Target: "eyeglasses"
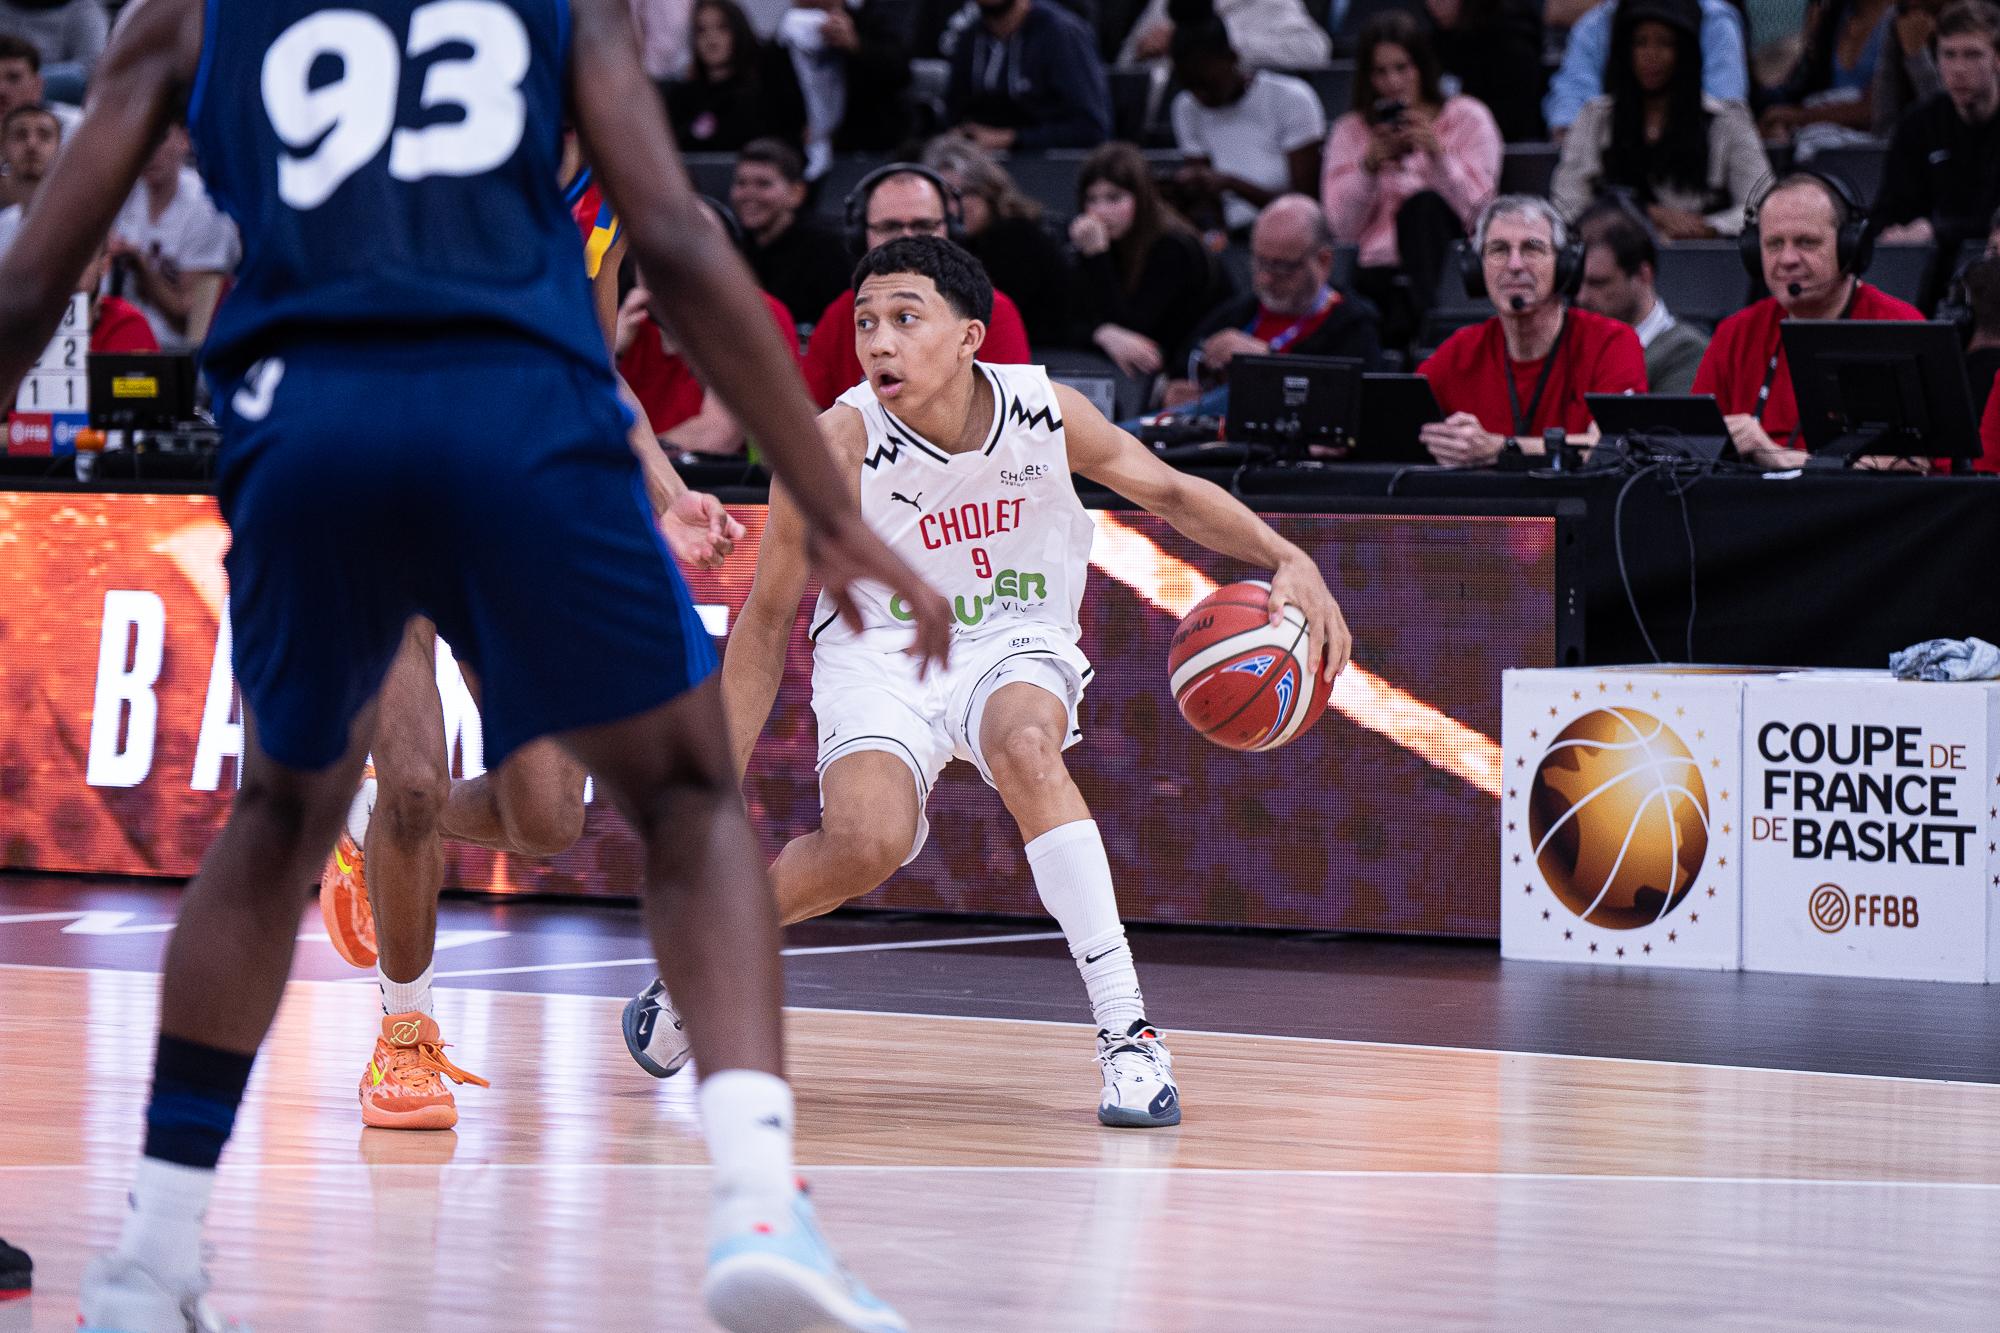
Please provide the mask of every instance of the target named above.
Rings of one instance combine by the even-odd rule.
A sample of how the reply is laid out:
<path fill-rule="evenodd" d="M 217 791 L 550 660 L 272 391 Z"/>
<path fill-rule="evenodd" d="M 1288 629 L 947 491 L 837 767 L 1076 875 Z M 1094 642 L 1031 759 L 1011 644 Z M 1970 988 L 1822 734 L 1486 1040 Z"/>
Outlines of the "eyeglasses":
<path fill-rule="evenodd" d="M 1488 241 L 1483 251 L 1485 259 L 1505 262 L 1511 259 L 1517 251 L 1522 260 L 1553 258 L 1554 249 L 1548 242 L 1531 238 L 1517 244 L 1497 239 Z"/>
<path fill-rule="evenodd" d="M 945 234 L 946 224 L 943 218 L 921 218 L 917 219 L 890 219 L 868 223 L 866 230 L 871 237 L 894 238 L 908 236 L 935 236 Z"/>
<path fill-rule="evenodd" d="M 1252 268 L 1281 279 L 1298 276 L 1306 270 L 1309 261 L 1303 258 L 1286 260 L 1252 253 L 1251 260 Z"/>

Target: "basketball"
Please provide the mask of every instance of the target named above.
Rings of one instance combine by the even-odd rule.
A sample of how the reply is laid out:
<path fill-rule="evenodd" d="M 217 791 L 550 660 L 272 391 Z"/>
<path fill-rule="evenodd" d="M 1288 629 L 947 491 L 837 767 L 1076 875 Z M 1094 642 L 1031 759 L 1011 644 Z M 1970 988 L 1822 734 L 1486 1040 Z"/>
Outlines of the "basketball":
<path fill-rule="evenodd" d="M 1539 868 L 1554 894 L 1581 919 L 1609 929 L 1634 929 L 1658 921 L 1688 894 L 1702 868 L 1708 844 L 1707 795 L 1697 763 L 1679 737 L 1654 716 L 1628 707 L 1591 711 L 1570 724 L 1552 742 L 1536 770 L 1529 793 L 1529 828 Z"/>
<path fill-rule="evenodd" d="M 1278 748 L 1301 736 L 1323 714 L 1332 685 L 1323 679 L 1306 680 L 1307 624 L 1301 612 L 1288 604 L 1281 624 L 1269 623 L 1269 582 L 1254 580 L 1224 585 L 1195 606 L 1182 620 L 1172 640 L 1169 658 L 1170 688 L 1183 717 L 1203 737 L 1233 751 L 1260 751 Z"/>

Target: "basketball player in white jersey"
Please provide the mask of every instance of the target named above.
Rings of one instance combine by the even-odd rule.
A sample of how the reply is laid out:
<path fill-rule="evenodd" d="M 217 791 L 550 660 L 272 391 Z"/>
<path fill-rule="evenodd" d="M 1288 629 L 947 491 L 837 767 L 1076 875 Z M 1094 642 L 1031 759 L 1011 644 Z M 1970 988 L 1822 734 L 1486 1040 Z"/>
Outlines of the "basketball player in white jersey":
<path fill-rule="evenodd" d="M 875 888 L 917 855 L 927 838 L 926 796 L 951 758 L 973 762 L 1018 822 L 1037 889 L 1079 966 L 1098 1028 L 1102 1124 L 1132 1127 L 1175 1125 L 1182 1116 L 1169 1055 L 1146 1015 L 1099 831 L 1060 754 L 1079 739 L 1077 704 L 1092 670 L 1079 648 L 1079 617 L 1094 529 L 1069 475 L 1078 472 L 1160 516 L 1192 540 L 1271 575 L 1273 621 L 1293 603 L 1309 624 L 1310 670 L 1332 677 L 1347 663 L 1351 640 L 1337 605 L 1311 560 L 1218 486 L 1174 471 L 1038 366 L 994 366 L 976 361 L 993 297 L 979 261 L 943 238 L 912 236 L 872 251 L 856 272 L 855 339 L 867 378 L 820 417 L 823 436 L 858 489 L 864 521 L 952 602 L 957 620 L 950 669 L 924 678 L 911 656 L 910 610 L 884 587 L 861 587 L 862 629 L 849 629 L 823 597 L 812 621 L 822 827 L 789 843 L 772 867 L 781 918 L 787 924 L 822 914 Z M 727 644 L 722 692 L 739 775 L 746 766 L 782 682 L 786 642 L 810 574 L 798 510 L 776 485 L 752 589 Z M 627 1005 L 627 1041 L 641 1066 L 658 1075 L 667 1068 L 652 1052 L 680 1050 L 670 1005 L 658 982 Z"/>

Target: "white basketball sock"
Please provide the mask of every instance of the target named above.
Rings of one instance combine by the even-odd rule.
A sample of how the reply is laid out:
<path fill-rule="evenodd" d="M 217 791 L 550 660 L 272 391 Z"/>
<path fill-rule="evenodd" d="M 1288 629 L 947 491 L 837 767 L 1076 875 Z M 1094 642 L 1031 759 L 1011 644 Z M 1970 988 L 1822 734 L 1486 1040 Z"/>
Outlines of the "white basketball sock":
<path fill-rule="evenodd" d="M 728 1234 L 759 1222 L 787 1224 L 795 1187 L 793 1160 L 794 1097 L 786 1081 L 761 1070 L 727 1069 L 709 1075 L 701 1082 L 698 1095 L 703 1128 L 714 1170 L 714 1206 L 711 1222 L 715 1234 Z"/>
<path fill-rule="evenodd" d="M 1041 901 L 1062 929 L 1085 984 L 1097 1025 L 1121 1033 L 1144 1014 L 1144 1005 L 1132 957 L 1118 913 L 1110 869 L 1101 834 L 1094 820 L 1081 820 L 1057 827 L 1029 842 L 1025 849 Z"/>
<path fill-rule="evenodd" d="M 203 1219 L 213 1187 L 216 1171 L 142 1156 L 130 1196 L 130 1201 L 116 1253 L 139 1264 L 170 1287 L 191 1287 L 199 1278 L 201 1270 L 200 1242 Z"/>
<path fill-rule="evenodd" d="M 394 981 L 384 972 L 378 959 L 377 972 L 384 1014 L 397 1014 L 417 1012 L 433 1015 L 432 985 L 434 970 L 434 962 L 426 967 L 416 979 L 406 983 Z"/>

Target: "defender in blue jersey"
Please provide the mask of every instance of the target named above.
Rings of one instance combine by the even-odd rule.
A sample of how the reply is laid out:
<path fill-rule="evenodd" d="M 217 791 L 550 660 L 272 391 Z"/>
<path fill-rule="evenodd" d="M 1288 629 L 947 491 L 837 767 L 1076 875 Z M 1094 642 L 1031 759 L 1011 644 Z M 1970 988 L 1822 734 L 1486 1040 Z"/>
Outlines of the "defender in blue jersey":
<path fill-rule="evenodd" d="M 232 814 L 185 894 L 163 974 L 160 1033 L 143 1158 L 118 1248 L 85 1274 L 84 1326 L 133 1333 L 220 1327 L 204 1301 L 198 1236 L 217 1161 L 289 969 L 305 885 L 324 863 L 359 777 L 377 688 L 411 615 L 430 616 L 483 678 L 493 761 L 534 737 L 554 735 L 595 775 L 644 840 L 648 920 L 695 1049 L 717 1190 L 706 1297 L 726 1327 L 900 1329 L 903 1323 L 835 1263 L 790 1176 L 791 1095 L 783 1080 L 773 896 L 736 788 L 708 644 L 647 513 L 604 348 L 576 273 L 581 256 L 553 178 L 565 106 L 691 359 L 757 437 L 802 511 L 824 582 L 849 616 L 854 579 L 886 583 L 916 608 L 925 658 L 946 655 L 946 606 L 869 533 L 817 436 L 809 403 L 737 256 L 702 218 L 635 50 L 624 0 L 145 0 L 130 6 L 94 78 L 89 111 L 0 267 L 0 390 L 10 390 L 31 362 L 169 119 L 184 103 L 212 191 L 243 230 L 246 258 L 206 351 L 224 437 L 220 500 L 233 532 L 230 600 L 248 744 Z"/>

